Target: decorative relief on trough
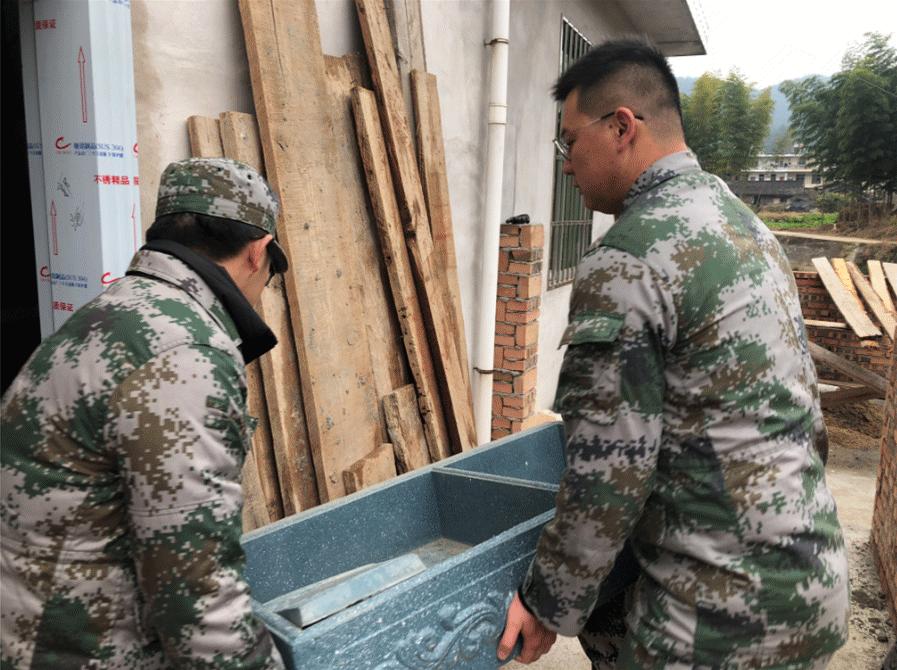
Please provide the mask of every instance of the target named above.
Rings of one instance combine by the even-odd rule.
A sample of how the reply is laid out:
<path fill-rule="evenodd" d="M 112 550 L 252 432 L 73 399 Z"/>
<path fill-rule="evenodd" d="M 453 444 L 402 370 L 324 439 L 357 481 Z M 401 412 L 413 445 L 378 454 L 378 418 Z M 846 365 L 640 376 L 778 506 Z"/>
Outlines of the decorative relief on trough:
<path fill-rule="evenodd" d="M 467 663 L 482 654 L 495 655 L 498 637 L 503 629 L 505 616 L 511 595 L 506 596 L 491 590 L 484 601 L 462 609 L 458 604 L 447 604 L 438 611 L 438 625 L 426 627 L 408 634 L 386 661 L 375 670 L 430 670 L 467 667 Z"/>

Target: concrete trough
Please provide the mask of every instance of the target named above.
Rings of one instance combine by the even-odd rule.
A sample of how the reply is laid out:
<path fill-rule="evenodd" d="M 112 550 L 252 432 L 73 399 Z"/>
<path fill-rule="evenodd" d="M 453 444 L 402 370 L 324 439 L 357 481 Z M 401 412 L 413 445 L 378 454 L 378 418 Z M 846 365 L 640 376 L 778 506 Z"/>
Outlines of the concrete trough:
<path fill-rule="evenodd" d="M 559 423 L 533 429 L 402 476 L 388 482 L 253 531 L 243 537 L 254 609 L 270 630 L 289 668 L 309 670 L 463 668 L 473 670 L 498 667 L 496 649 L 510 599 L 529 567 L 542 526 L 552 518 L 558 484 L 564 466 L 563 429 Z"/>

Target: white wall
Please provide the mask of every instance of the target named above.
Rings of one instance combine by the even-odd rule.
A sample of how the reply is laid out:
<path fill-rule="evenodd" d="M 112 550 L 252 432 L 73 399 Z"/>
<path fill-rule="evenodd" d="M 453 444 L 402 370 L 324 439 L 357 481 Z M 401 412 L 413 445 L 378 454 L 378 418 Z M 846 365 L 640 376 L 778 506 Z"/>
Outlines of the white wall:
<path fill-rule="evenodd" d="M 192 115 L 216 116 L 225 111 L 254 112 L 248 64 L 237 2 L 218 0 L 131 0 L 141 188 L 142 229 L 147 229 L 154 219 L 156 193 L 161 172 L 169 162 L 191 156 L 185 120 Z M 317 0 L 318 16 L 324 53 L 338 55 L 363 49 L 353 0 Z"/>
<path fill-rule="evenodd" d="M 533 222 L 544 224 L 546 245 L 543 263 L 543 286 L 538 363 L 537 408 L 552 406 L 563 352 L 557 347 L 567 322 L 570 284 L 551 291 L 546 290 L 549 252 L 550 227 L 554 171 L 554 153 L 553 142 L 556 120 L 556 103 L 551 96 L 551 89 L 559 74 L 561 20 L 565 17 L 594 44 L 608 38 L 632 31 L 632 26 L 614 4 L 568 0 L 512 3 L 510 42 L 509 126 L 505 165 L 504 216 L 527 212 Z M 596 214 L 593 235 L 603 234 L 613 221 L 608 216 Z"/>

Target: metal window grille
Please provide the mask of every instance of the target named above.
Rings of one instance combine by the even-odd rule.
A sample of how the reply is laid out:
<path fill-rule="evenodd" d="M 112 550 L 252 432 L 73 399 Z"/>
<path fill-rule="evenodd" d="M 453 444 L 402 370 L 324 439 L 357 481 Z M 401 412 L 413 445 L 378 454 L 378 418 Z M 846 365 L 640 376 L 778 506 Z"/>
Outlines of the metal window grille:
<path fill-rule="evenodd" d="M 550 252 L 548 272 L 548 290 L 573 282 L 576 266 L 591 243 L 592 211 L 586 208 L 579 193 L 574 186 L 572 177 L 563 173 L 563 158 L 555 147 L 554 152 L 554 181 L 552 215 L 550 230 Z M 562 18 L 559 72 L 562 73 L 589 50 L 591 44 L 566 18 Z M 560 134 L 562 104 L 557 105 L 556 126 L 556 137 Z"/>

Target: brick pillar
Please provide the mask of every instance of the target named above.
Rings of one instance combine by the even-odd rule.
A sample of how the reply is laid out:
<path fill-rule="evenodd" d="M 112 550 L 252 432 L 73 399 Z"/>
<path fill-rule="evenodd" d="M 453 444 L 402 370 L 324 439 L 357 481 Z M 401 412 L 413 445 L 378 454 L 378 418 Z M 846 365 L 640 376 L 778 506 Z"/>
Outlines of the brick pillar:
<path fill-rule="evenodd" d="M 524 426 L 524 421 L 534 414 L 537 374 L 538 322 L 541 297 L 541 275 L 544 240 L 544 230 L 541 224 L 503 224 L 501 229 L 497 294 L 493 389 L 492 440 L 520 431 Z"/>
<path fill-rule="evenodd" d="M 876 494 L 873 517 L 871 537 L 883 590 L 887 596 L 893 624 L 897 624 L 897 350 L 892 357 L 887 395 L 883 408 L 884 418 L 881 442 Z"/>

